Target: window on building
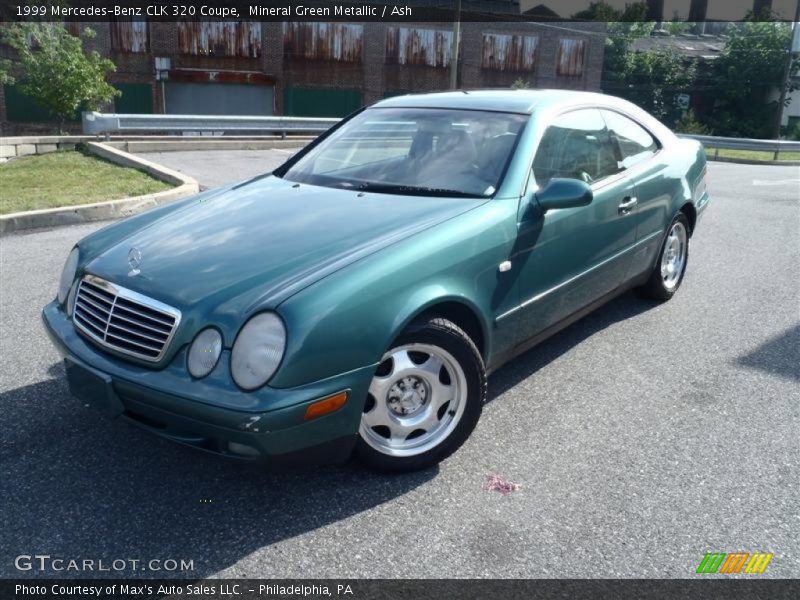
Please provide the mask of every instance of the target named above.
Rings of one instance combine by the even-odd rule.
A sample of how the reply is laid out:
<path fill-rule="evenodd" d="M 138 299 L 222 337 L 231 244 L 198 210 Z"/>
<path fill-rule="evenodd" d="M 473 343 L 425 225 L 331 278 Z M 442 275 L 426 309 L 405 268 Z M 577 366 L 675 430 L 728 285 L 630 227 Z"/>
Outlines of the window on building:
<path fill-rule="evenodd" d="M 200 56 L 222 56 L 246 58 L 258 58 L 261 54 L 262 26 L 261 22 L 239 21 L 181 21 L 177 23 L 178 37 L 178 47 L 181 54 Z"/>
<path fill-rule="evenodd" d="M 130 53 L 146 53 L 149 49 L 148 31 L 147 22 L 143 20 L 116 20 L 110 22 L 110 26 L 111 46 L 114 51 Z"/>
<path fill-rule="evenodd" d="M 401 27 L 392 27 L 387 29 L 385 55 L 387 64 L 412 65 L 435 67 L 449 67 L 451 60 L 452 31 Z"/>
<path fill-rule="evenodd" d="M 535 71 L 538 46 L 538 36 L 530 36 L 495 34 L 482 34 L 482 45 L 481 68 L 490 70 L 505 71 L 525 71 L 530 72 Z"/>
<path fill-rule="evenodd" d="M 586 50 L 586 41 L 582 39 L 572 39 L 564 38 L 559 40 L 559 44 L 557 54 L 557 66 L 556 71 L 558 76 L 579 77 L 583 75 Z"/>
<path fill-rule="evenodd" d="M 362 62 L 363 42 L 363 25 L 320 22 L 285 22 L 283 26 L 283 37 L 284 59 L 292 61 L 330 61 L 354 63 Z"/>

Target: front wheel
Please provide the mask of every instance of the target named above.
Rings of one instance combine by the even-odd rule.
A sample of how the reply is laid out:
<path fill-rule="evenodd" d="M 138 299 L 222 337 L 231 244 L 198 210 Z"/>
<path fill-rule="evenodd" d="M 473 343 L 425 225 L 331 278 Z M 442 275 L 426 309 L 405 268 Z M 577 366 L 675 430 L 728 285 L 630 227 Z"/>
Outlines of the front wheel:
<path fill-rule="evenodd" d="M 466 333 L 448 320 L 436 318 L 410 327 L 383 356 L 371 383 L 362 416 L 356 452 L 359 459 L 369 466 L 379 470 L 396 472 L 422 469 L 438 463 L 459 448 L 471 433 L 479 418 L 486 393 L 486 379 L 483 361 L 475 345 Z"/>
<path fill-rule="evenodd" d="M 668 300 L 673 296 L 682 283 L 688 261 L 689 237 L 689 223 L 684 213 L 678 213 L 672 221 L 653 272 L 647 282 L 636 290 L 643 296 L 659 300 Z"/>

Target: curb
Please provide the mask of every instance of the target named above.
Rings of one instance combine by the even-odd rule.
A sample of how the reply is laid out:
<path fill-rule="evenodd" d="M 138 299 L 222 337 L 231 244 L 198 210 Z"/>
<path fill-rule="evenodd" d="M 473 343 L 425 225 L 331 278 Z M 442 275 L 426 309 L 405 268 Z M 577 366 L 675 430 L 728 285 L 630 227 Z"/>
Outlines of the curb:
<path fill-rule="evenodd" d="M 199 185 L 197 181 L 183 174 L 101 143 L 91 141 L 86 145 L 91 153 L 121 166 L 133 168 L 147 173 L 159 180 L 177 186 L 172 189 L 145 195 L 89 204 L 14 213 L 0 216 L 0 235 L 22 230 L 47 227 L 53 227 L 97 221 L 117 219 L 139 213 L 161 204 L 183 198 L 199 192 Z"/>

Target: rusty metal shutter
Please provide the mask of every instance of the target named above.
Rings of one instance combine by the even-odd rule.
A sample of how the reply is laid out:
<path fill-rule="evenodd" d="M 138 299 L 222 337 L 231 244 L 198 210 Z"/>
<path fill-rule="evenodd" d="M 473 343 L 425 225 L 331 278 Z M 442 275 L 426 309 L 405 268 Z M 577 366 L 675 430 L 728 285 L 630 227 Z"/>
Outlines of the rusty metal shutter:
<path fill-rule="evenodd" d="M 268 116 L 274 114 L 274 87 L 270 85 L 186 82 L 166 82 L 166 113 L 172 114 L 225 115 L 256 116 Z"/>

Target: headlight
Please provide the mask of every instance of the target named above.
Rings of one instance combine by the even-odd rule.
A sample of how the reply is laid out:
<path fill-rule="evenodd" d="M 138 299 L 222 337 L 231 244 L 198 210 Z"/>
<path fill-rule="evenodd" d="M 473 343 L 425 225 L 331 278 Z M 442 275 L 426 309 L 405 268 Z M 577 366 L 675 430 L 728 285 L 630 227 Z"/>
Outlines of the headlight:
<path fill-rule="evenodd" d="M 251 390 L 257 388 L 265 384 L 277 369 L 284 353 L 286 340 L 286 332 L 281 319 L 275 313 L 267 312 L 256 315 L 249 320 L 240 331 L 233 346 L 231 358 L 231 372 L 234 380 L 242 389 Z"/>
<path fill-rule="evenodd" d="M 222 350 L 222 338 L 220 333 L 214 328 L 207 328 L 202 331 L 196 336 L 189 349 L 187 363 L 187 367 L 191 375 L 196 378 L 201 378 L 206 376 L 213 370 L 216 365 Z"/>
<path fill-rule="evenodd" d="M 70 253 L 64 265 L 60 278 L 57 296 L 59 303 L 63 305 L 66 299 L 76 274 L 79 257 L 79 252 L 76 246 Z"/>

